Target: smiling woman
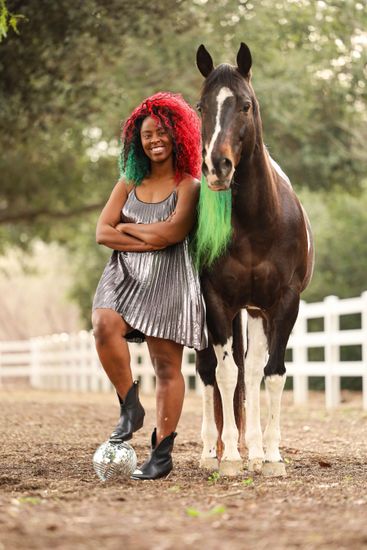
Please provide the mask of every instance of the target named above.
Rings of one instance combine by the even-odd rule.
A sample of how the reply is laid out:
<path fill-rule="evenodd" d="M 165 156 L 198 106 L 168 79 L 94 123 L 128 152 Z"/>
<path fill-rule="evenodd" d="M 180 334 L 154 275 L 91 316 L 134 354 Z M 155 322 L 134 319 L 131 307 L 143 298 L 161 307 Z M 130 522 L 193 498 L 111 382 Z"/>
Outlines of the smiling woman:
<path fill-rule="evenodd" d="M 150 170 L 149 160 L 143 148 L 140 134 L 143 122 L 147 116 L 154 120 L 172 137 L 173 145 L 172 157 L 175 180 L 178 184 L 186 172 L 196 178 L 200 177 L 201 169 L 201 145 L 200 122 L 196 113 L 178 94 L 158 93 L 143 101 L 133 112 L 124 125 L 122 139 L 123 145 L 120 160 L 121 174 L 125 177 L 126 181 L 131 182 L 135 185 L 140 185 L 144 177 Z"/>
<path fill-rule="evenodd" d="M 200 184 L 197 178 L 200 172 L 201 148 L 199 119 L 194 111 L 178 94 L 159 93 L 143 101 L 126 122 L 123 129 L 121 163 L 122 174 L 101 214 L 97 226 L 97 242 L 115 250 L 101 277 L 94 299 L 92 319 L 97 350 L 102 364 L 117 392 L 121 409 L 119 422 L 110 437 L 110 442 L 117 443 L 128 440 L 143 425 L 144 411 L 138 396 L 138 385 L 132 378 L 127 341 L 141 341 L 146 339 L 157 378 L 157 427 L 153 431 L 151 456 L 133 475 L 133 479 L 154 479 L 166 475 L 172 468 L 171 455 L 176 428 L 181 412 L 184 394 L 184 382 L 181 371 L 183 345 L 204 350 L 208 344 L 204 305 L 198 274 L 191 260 L 188 236 L 195 223 Z"/>

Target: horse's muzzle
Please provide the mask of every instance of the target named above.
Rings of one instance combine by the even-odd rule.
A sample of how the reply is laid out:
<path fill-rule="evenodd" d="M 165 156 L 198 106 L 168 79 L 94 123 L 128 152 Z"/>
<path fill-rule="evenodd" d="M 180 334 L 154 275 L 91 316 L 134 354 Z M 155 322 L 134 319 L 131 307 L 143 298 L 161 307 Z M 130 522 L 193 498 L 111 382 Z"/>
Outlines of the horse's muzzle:
<path fill-rule="evenodd" d="M 211 189 L 213 191 L 220 191 L 227 190 L 230 188 L 231 184 L 231 180 L 230 180 L 223 182 L 222 182 L 218 180 L 215 182 L 211 183 L 207 182 L 209 189 Z"/>

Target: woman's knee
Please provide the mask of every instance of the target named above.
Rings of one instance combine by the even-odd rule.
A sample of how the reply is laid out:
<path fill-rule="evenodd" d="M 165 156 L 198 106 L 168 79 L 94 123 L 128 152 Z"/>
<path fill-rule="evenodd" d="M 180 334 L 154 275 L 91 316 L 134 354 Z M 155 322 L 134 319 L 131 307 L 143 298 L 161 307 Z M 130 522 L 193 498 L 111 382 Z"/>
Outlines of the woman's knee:
<path fill-rule="evenodd" d="M 116 312 L 107 310 L 95 310 L 92 315 L 93 333 L 96 341 L 102 345 L 112 337 L 117 334 L 122 336 L 126 335 L 129 329 L 127 324 Z"/>
<path fill-rule="evenodd" d="M 181 375 L 181 360 L 177 356 L 177 354 L 163 353 L 157 353 L 159 354 L 154 354 L 151 358 L 157 378 L 161 381 L 170 380 L 176 378 Z"/>

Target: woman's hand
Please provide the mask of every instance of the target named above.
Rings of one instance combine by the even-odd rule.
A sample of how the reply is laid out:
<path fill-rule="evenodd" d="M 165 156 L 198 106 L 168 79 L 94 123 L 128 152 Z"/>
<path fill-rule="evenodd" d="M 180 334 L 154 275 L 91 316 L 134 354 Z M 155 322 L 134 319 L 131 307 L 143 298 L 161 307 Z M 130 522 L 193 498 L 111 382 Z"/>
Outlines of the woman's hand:
<path fill-rule="evenodd" d="M 119 223 L 115 226 L 115 230 L 116 230 L 121 233 L 125 232 L 123 230 L 124 223 Z"/>

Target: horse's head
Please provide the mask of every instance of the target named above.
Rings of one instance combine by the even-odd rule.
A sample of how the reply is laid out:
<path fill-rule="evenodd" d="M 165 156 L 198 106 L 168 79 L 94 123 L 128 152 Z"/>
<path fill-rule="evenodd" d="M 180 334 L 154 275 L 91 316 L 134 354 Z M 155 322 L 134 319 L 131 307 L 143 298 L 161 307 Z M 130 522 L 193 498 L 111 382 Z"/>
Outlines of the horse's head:
<path fill-rule="evenodd" d="M 198 107 L 201 112 L 202 120 L 203 155 L 203 171 L 209 187 L 216 192 L 230 187 L 236 166 L 238 165 L 242 156 L 250 155 L 254 149 L 256 136 L 258 105 L 250 82 L 252 59 L 250 51 L 246 44 L 242 43 L 237 55 L 237 66 L 222 64 L 215 68 L 210 54 L 202 44 L 197 50 L 197 65 L 205 80 L 201 97 Z"/>

